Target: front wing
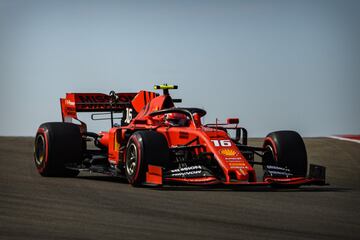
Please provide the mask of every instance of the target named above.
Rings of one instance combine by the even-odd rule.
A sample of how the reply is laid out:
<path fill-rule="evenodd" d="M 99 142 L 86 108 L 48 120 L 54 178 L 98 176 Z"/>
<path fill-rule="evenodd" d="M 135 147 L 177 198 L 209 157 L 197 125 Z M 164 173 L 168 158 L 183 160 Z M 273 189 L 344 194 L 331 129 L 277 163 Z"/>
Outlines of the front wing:
<path fill-rule="evenodd" d="M 310 164 L 310 171 L 309 176 L 305 177 L 278 177 L 266 176 L 263 181 L 256 181 L 252 182 L 246 181 L 231 181 L 227 182 L 217 178 L 214 176 L 192 177 L 175 177 L 163 176 L 163 172 L 161 167 L 149 165 L 148 171 L 146 174 L 146 184 L 165 185 L 184 185 L 182 184 L 191 185 L 224 185 L 232 186 L 236 185 L 241 186 L 272 186 L 295 187 L 303 185 L 328 185 L 325 180 L 325 174 L 326 168 L 318 165 Z"/>

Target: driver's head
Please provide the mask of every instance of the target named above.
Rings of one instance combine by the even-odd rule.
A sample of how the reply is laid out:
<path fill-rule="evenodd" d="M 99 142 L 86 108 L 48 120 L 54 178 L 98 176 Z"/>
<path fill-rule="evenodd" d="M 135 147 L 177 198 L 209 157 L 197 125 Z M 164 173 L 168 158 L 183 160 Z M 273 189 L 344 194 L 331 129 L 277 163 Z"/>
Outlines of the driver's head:
<path fill-rule="evenodd" d="M 185 114 L 181 113 L 166 113 L 164 117 L 165 123 L 171 126 L 187 126 L 189 124 L 189 120 L 187 116 Z"/>

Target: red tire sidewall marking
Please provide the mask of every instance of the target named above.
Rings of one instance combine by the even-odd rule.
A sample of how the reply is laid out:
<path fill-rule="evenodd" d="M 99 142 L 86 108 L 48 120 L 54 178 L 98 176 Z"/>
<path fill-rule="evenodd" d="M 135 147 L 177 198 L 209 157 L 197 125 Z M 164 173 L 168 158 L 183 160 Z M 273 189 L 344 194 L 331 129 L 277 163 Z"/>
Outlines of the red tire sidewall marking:
<path fill-rule="evenodd" d="M 43 128 L 39 128 L 37 132 L 37 134 L 39 134 L 43 136 L 45 141 L 45 157 L 43 161 L 43 162 L 40 167 L 37 167 L 38 171 L 38 172 L 42 173 L 46 167 L 47 166 L 48 158 L 48 138 L 47 133 L 48 131 Z"/>
<path fill-rule="evenodd" d="M 140 144 L 138 140 L 135 136 L 132 136 L 131 138 L 134 144 L 135 143 L 137 147 L 136 151 L 137 149 L 137 156 L 138 154 L 137 161 L 137 165 L 136 172 L 133 178 L 132 182 L 135 182 L 137 179 L 139 175 L 140 169 L 141 155 L 141 151 Z"/>
<path fill-rule="evenodd" d="M 278 161 L 278 156 L 276 144 L 274 140 L 270 137 L 266 137 L 264 141 L 264 145 L 266 145 L 266 143 L 269 143 L 273 149 L 274 155 L 274 160 L 277 161 Z"/>

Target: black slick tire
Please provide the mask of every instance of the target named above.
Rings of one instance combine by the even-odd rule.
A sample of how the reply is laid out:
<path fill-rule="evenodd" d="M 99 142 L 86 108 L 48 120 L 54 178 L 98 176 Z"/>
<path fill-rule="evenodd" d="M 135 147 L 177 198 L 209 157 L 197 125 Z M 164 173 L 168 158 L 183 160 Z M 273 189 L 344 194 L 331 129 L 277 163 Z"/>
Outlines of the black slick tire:
<path fill-rule="evenodd" d="M 293 177 L 305 177 L 307 173 L 307 155 L 305 146 L 304 142 L 302 138 L 297 132 L 293 131 L 279 131 L 268 134 L 264 141 L 264 147 L 266 150 L 264 154 L 263 160 L 265 164 L 269 165 L 273 165 L 289 169 L 293 175 Z"/>
<path fill-rule="evenodd" d="M 35 138 L 34 155 L 34 159 L 37 170 L 42 176 L 53 177 L 51 176 L 68 177 L 73 177 L 78 175 L 79 171 L 65 168 L 66 164 L 82 162 L 82 151 L 83 145 L 80 130 L 78 125 L 70 123 L 58 122 L 49 122 L 40 125 Z"/>
<path fill-rule="evenodd" d="M 129 139 L 126 150 L 125 165 L 125 173 L 128 181 L 131 185 L 136 186 L 141 186 L 145 182 L 146 178 L 146 173 L 148 168 L 148 164 L 162 167 L 168 162 L 169 158 L 169 151 L 168 144 L 166 138 L 162 134 L 155 131 L 138 131 L 133 134 Z"/>

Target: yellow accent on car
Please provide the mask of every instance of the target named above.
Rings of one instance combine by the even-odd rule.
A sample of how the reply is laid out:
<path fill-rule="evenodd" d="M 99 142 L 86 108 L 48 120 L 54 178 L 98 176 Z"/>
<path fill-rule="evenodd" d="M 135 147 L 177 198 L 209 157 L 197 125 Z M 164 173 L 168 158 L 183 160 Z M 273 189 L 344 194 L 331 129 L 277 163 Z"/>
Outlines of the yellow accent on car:
<path fill-rule="evenodd" d="M 178 89 L 178 86 L 176 85 L 172 85 L 162 84 L 160 85 L 154 85 L 154 89 L 156 90 L 163 89 Z"/>
<path fill-rule="evenodd" d="M 114 139 L 114 147 L 115 151 L 119 151 L 120 147 L 119 141 L 118 143 L 116 136 Z"/>

